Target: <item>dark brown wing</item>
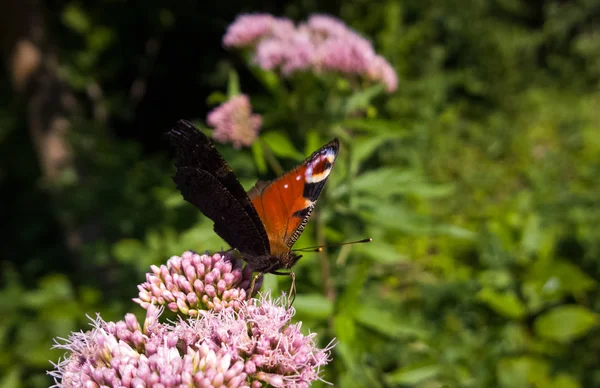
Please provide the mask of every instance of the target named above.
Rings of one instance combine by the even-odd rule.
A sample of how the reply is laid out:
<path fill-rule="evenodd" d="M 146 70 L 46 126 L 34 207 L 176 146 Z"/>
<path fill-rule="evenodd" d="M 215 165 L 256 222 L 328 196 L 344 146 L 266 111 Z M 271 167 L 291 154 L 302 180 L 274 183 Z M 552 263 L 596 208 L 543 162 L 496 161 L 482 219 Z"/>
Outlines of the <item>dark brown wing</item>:
<path fill-rule="evenodd" d="M 181 119 L 168 134 L 176 151 L 175 159 L 176 173 L 173 178 L 184 198 L 199 209 L 214 222 L 214 231 L 234 248 L 241 252 L 256 255 L 264 255 L 270 253 L 270 246 L 265 229 L 257 213 L 243 188 L 230 167 L 218 152 L 211 141 L 191 123 Z"/>

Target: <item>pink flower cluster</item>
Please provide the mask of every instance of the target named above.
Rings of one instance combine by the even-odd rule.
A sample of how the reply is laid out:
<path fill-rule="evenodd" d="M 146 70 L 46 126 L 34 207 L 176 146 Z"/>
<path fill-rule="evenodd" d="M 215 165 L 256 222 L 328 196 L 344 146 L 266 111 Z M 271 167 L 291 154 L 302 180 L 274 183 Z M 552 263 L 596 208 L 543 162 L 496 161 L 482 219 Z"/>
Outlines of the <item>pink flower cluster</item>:
<path fill-rule="evenodd" d="M 262 117 L 258 114 L 253 114 L 249 99 L 246 95 L 238 95 L 211 111 L 207 117 L 207 122 L 210 126 L 214 127 L 213 138 L 222 143 L 233 143 L 235 148 L 239 148 L 243 146 L 250 146 L 258 136 L 258 132 L 262 124 Z"/>
<path fill-rule="evenodd" d="M 159 322 L 160 308 L 149 304 L 143 328 L 133 314 L 127 314 L 122 322 L 105 322 L 98 316 L 93 323 L 93 329 L 87 332 L 74 333 L 68 338 L 56 343 L 54 347 L 68 352 L 49 374 L 53 376 L 57 388 L 109 386 L 116 387 L 259 387 L 266 385 L 277 387 L 308 387 L 311 382 L 320 378 L 320 368 L 329 362 L 333 342 L 323 349 L 316 348 L 314 333 L 306 336 L 300 333 L 300 324 L 290 324 L 294 309 L 284 309 L 282 300 L 272 301 L 268 295 L 241 304 L 237 312 L 232 309 L 205 312 L 200 318 L 189 318 L 168 324 Z"/>
<path fill-rule="evenodd" d="M 165 306 L 174 312 L 193 317 L 198 316 L 202 310 L 210 310 L 219 311 L 231 308 L 235 310 L 239 310 L 241 303 L 247 299 L 247 294 L 252 277 L 252 269 L 248 267 L 243 268 L 243 261 L 236 259 L 229 255 L 222 255 L 218 253 L 211 256 L 206 254 L 201 255 L 191 251 L 183 252 L 182 257 L 174 256 L 168 260 L 166 265 L 156 266 L 151 266 L 152 272 L 146 275 L 146 282 L 138 286 L 140 296 L 133 300 L 147 310 L 150 305 Z M 262 278 L 257 281 L 255 289 L 259 289 L 262 282 Z"/>
<path fill-rule="evenodd" d="M 240 16 L 229 26 L 222 43 L 227 47 L 245 48 L 250 47 L 254 49 L 254 61 L 262 68 L 267 70 L 280 69 L 285 76 L 297 71 L 310 70 L 317 72 L 340 72 L 347 75 L 357 75 L 385 85 L 388 92 L 396 91 L 398 84 L 398 79 L 395 71 L 388 61 L 376 53 L 371 43 L 349 28 L 341 20 L 325 15 L 313 15 L 304 23 L 294 26 L 293 22 L 285 18 L 278 18 L 268 14 L 246 14 Z"/>

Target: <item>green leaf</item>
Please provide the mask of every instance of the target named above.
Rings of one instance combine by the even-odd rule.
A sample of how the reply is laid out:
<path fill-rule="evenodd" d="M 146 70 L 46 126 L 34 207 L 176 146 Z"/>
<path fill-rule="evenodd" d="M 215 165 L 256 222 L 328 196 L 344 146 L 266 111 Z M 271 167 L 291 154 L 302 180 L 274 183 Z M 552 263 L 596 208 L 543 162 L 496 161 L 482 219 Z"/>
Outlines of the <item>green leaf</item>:
<path fill-rule="evenodd" d="M 358 365 L 357 354 L 353 352 L 350 348 L 348 343 L 343 341 L 338 343 L 334 350 L 336 354 L 339 358 L 344 364 L 347 369 L 351 371 L 355 370 L 359 367 Z"/>
<path fill-rule="evenodd" d="M 497 289 L 503 289 L 513 285 L 516 280 L 511 272 L 505 269 L 490 269 L 488 270 L 484 270 L 479 272 L 478 277 L 478 282 L 484 287 L 489 287 Z"/>
<path fill-rule="evenodd" d="M 289 139 L 284 134 L 280 132 L 275 131 L 273 132 L 268 132 L 260 137 L 275 155 L 280 157 L 289 158 L 300 161 L 304 159 L 304 155 L 296 149 Z"/>
<path fill-rule="evenodd" d="M 435 198 L 448 196 L 454 192 L 454 185 L 436 185 L 425 183 L 419 173 L 413 170 L 408 170 L 395 167 L 383 167 L 376 170 L 371 170 L 357 176 L 353 182 L 353 189 L 358 192 L 367 193 L 372 196 L 376 196 L 380 198 L 385 198 L 391 195 L 404 194 L 412 194 L 421 198 Z"/>
<path fill-rule="evenodd" d="M 476 295 L 477 299 L 485 304 L 497 313 L 508 318 L 519 319 L 525 315 L 526 310 L 524 305 L 512 291 L 499 292 L 491 288 L 484 288 Z"/>
<path fill-rule="evenodd" d="M 369 270 L 372 266 L 368 261 L 364 260 L 353 266 L 347 275 L 347 283 L 342 292 L 339 296 L 336 307 L 340 313 L 345 313 L 349 315 L 352 315 L 356 305 L 359 303 L 358 300 L 363 291 L 367 279 L 369 275 Z"/>
<path fill-rule="evenodd" d="M 99 27 L 92 30 L 88 35 L 88 40 L 90 49 L 95 52 L 99 52 L 103 51 L 108 48 L 115 38 L 114 33 L 111 29 L 104 27 Z"/>
<path fill-rule="evenodd" d="M 386 228 L 390 230 L 395 230 L 414 235 L 434 235 L 439 226 L 430 216 L 419 214 L 407 208 L 405 204 L 401 203 L 393 203 L 376 199 L 364 197 L 358 197 L 356 200 L 357 205 L 369 210 L 361 211 L 360 213 L 364 220 L 368 222 L 374 228 Z"/>
<path fill-rule="evenodd" d="M 597 326 L 599 322 L 599 315 L 582 306 L 572 305 L 564 305 L 555 308 L 540 316 L 535 320 L 534 324 L 535 332 L 542 337 L 562 342 L 569 342 L 584 335 L 589 331 Z"/>
<path fill-rule="evenodd" d="M 523 231 L 523 235 L 521 241 L 521 245 L 523 250 L 525 254 L 532 254 L 536 252 L 538 248 L 541 244 L 542 237 L 541 222 L 540 217 L 536 215 L 531 215 L 528 220 Z"/>
<path fill-rule="evenodd" d="M 112 253 L 120 262 L 125 263 L 131 262 L 135 260 L 145 248 L 143 243 L 136 239 L 123 239 L 116 243 L 112 247 Z"/>
<path fill-rule="evenodd" d="M 307 316 L 318 318 L 328 318 L 332 315 L 333 309 L 333 305 L 331 301 L 321 294 L 312 293 L 314 294 L 298 294 L 294 302 L 294 307 L 297 311 L 297 312 Z"/>
<path fill-rule="evenodd" d="M 39 288 L 35 288 L 25 293 L 22 299 L 22 304 L 28 308 L 39 309 L 50 304 L 54 301 L 67 301 L 73 299 L 74 291 L 72 285 L 66 275 L 62 274 L 57 274 L 53 275 L 47 275 L 41 280 Z"/>
<path fill-rule="evenodd" d="M 0 381 L 0 388 L 17 388 L 22 387 L 21 380 L 22 382 L 22 368 L 13 366 L 10 370 Z"/>
<path fill-rule="evenodd" d="M 254 76 L 261 82 L 263 86 L 273 94 L 277 95 L 281 92 L 280 87 L 281 89 L 281 84 L 280 80 L 276 74 L 272 71 L 264 70 L 257 66 L 250 66 L 250 69 Z"/>
<path fill-rule="evenodd" d="M 62 16 L 62 22 L 68 27 L 77 32 L 82 34 L 88 32 L 91 27 L 91 23 L 88 16 L 79 6 L 74 3 L 70 3 L 64 10 Z"/>
<path fill-rule="evenodd" d="M 584 292 L 594 289 L 596 286 L 596 281 L 578 267 L 572 263 L 561 259 L 553 259 L 551 260 L 537 260 L 533 265 L 529 267 L 526 278 L 525 286 L 533 299 L 541 299 L 551 301 L 555 301 L 567 295 L 571 295 L 577 297 L 581 297 Z"/>
<path fill-rule="evenodd" d="M 335 316 L 334 323 L 334 329 L 336 336 L 341 343 L 345 343 L 351 346 L 356 339 L 356 325 L 354 319 L 349 315 L 343 313 Z"/>
<path fill-rule="evenodd" d="M 348 371 L 348 372 L 341 375 L 336 385 L 340 387 L 361 387 L 378 388 L 383 386 L 380 372 L 366 364 L 362 363 L 363 364 L 354 369 Z"/>
<path fill-rule="evenodd" d="M 185 201 L 182 196 L 178 191 L 173 191 L 173 192 L 163 198 L 163 203 L 165 207 L 165 208 L 170 209 L 177 208 L 181 206 L 185 203 Z"/>
<path fill-rule="evenodd" d="M 252 152 L 255 164 L 259 173 L 263 174 L 267 172 L 267 165 L 264 157 L 264 153 L 263 146 L 259 143 L 261 142 L 254 142 L 251 147 Z"/>
<path fill-rule="evenodd" d="M 365 139 L 361 139 L 352 143 L 352 160 L 351 171 L 353 175 L 357 173 L 361 164 L 368 158 L 381 146 L 393 140 L 401 138 L 401 135 L 392 133 L 388 133 L 376 136 Z"/>
<path fill-rule="evenodd" d="M 465 240 L 473 240 L 477 237 L 476 233 L 472 231 L 455 225 L 443 224 L 438 224 L 434 226 L 433 231 L 436 235 L 443 235 Z"/>
<path fill-rule="evenodd" d="M 230 246 L 222 240 L 214 231 L 212 222 L 202 217 L 204 222 L 197 223 L 195 226 L 180 234 L 180 241 L 179 245 L 181 250 L 190 249 L 190 247 L 199 247 L 199 249 L 210 249 L 215 250 L 219 247 L 226 248 Z"/>
<path fill-rule="evenodd" d="M 579 296 L 583 293 L 591 290 L 595 288 L 597 284 L 595 280 L 577 266 L 575 264 L 562 260 L 556 260 L 554 263 L 554 271 L 561 283 L 561 287 L 569 291 L 575 296 Z"/>
<path fill-rule="evenodd" d="M 374 240 L 374 241 L 368 244 L 358 244 L 352 248 L 354 256 L 366 256 L 374 262 L 390 265 L 405 261 L 409 259 L 406 255 L 400 254 L 393 245 L 377 239 Z"/>
<path fill-rule="evenodd" d="M 388 337 L 397 338 L 416 337 L 422 339 L 428 337 L 428 332 L 414 325 L 409 325 L 404 323 L 395 315 L 391 312 L 381 308 L 363 305 L 356 310 L 354 316 L 357 322 L 379 333 Z"/>
<path fill-rule="evenodd" d="M 224 93 L 217 91 L 213 91 L 206 99 L 206 103 L 209 105 L 216 105 L 221 104 L 227 101 L 228 97 Z"/>
<path fill-rule="evenodd" d="M 391 373 L 387 374 L 385 377 L 389 384 L 415 385 L 427 380 L 436 377 L 440 371 L 439 366 L 434 364 L 426 364 L 424 365 L 417 365 L 400 368 Z"/>
<path fill-rule="evenodd" d="M 527 387 L 531 386 L 549 388 L 579 388 L 579 383 L 570 375 L 563 373 L 556 374 L 551 371 L 549 362 L 541 357 L 529 356 L 521 356 L 517 357 L 503 358 L 497 363 L 497 374 L 501 387 Z"/>
<path fill-rule="evenodd" d="M 562 373 L 557 376 L 547 387 L 550 388 L 580 388 L 580 384 L 578 383 L 577 379 L 570 375 Z"/>
<path fill-rule="evenodd" d="M 353 180 L 353 189 L 360 192 L 363 192 L 383 198 L 396 194 L 404 193 L 407 191 L 406 187 L 418 177 L 414 171 L 409 171 L 394 167 L 384 167 L 376 170 L 372 170 L 359 175 Z"/>
<path fill-rule="evenodd" d="M 374 98 L 383 92 L 384 89 L 382 84 L 378 84 L 373 86 L 355 93 L 347 99 L 345 106 L 345 113 L 349 114 L 353 113 L 357 111 L 366 109 Z"/>
<path fill-rule="evenodd" d="M 404 128 L 399 125 L 396 121 L 385 120 L 371 119 L 366 118 L 364 119 L 347 119 L 342 122 L 342 126 L 346 128 L 356 129 L 374 133 L 384 134 L 388 134 L 392 132 L 396 134 L 400 132 L 406 132 Z"/>
<path fill-rule="evenodd" d="M 175 22 L 175 16 L 172 12 L 171 10 L 164 8 L 159 11 L 159 18 L 160 22 L 163 27 L 168 28 L 172 27 Z"/>
<path fill-rule="evenodd" d="M 322 145 L 322 142 L 319 135 L 319 131 L 311 129 L 307 133 L 305 137 L 305 155 L 309 155 L 317 149 Z"/>
<path fill-rule="evenodd" d="M 192 122 L 194 126 L 207 136 L 207 137 L 211 138 L 213 133 L 213 132 L 212 128 L 206 127 L 203 122 L 202 122 L 198 120 L 193 120 Z"/>
<path fill-rule="evenodd" d="M 549 366 L 548 362 L 538 357 L 526 356 L 502 358 L 497 366 L 497 372 L 500 382 L 503 387 L 525 387 L 532 383 L 547 383 Z M 548 386 L 544 384 L 540 386 Z"/>

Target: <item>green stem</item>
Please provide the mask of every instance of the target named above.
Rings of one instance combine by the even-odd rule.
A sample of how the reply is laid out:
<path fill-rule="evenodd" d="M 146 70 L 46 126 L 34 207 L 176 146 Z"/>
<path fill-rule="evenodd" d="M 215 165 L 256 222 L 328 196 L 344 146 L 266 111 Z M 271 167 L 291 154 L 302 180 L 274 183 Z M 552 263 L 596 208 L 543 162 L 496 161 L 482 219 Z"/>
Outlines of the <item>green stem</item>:
<path fill-rule="evenodd" d="M 261 145 L 263 149 L 266 161 L 271 168 L 276 174 L 278 176 L 282 175 L 285 171 L 275 157 L 273 153 L 266 143 L 264 143 L 261 139 Z"/>
<path fill-rule="evenodd" d="M 336 292 L 332 282 L 331 281 L 331 268 L 329 260 L 325 248 L 319 252 L 323 287 L 324 292 L 327 298 L 334 304 L 336 297 Z M 324 231 L 325 227 L 323 219 L 319 211 L 315 216 L 317 239 L 317 244 L 320 246 L 325 246 L 326 244 L 325 235 Z"/>

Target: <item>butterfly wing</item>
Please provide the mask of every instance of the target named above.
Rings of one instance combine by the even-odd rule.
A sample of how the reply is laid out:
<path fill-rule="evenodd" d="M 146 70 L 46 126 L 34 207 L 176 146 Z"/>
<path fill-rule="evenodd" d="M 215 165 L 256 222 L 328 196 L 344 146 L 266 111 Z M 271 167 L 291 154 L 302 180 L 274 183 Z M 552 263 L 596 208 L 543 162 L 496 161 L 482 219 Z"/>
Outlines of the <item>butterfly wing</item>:
<path fill-rule="evenodd" d="M 168 134 L 176 152 L 175 159 L 176 173 L 173 178 L 184 199 L 195 206 L 214 222 L 214 231 L 229 244 L 241 252 L 256 255 L 264 255 L 270 252 L 269 242 L 265 229 L 259 216 L 243 188 L 230 167 L 217 151 L 213 143 L 191 123 L 181 119 Z"/>
<path fill-rule="evenodd" d="M 269 241 L 271 254 L 275 255 L 287 253 L 303 231 L 333 166 L 339 150 L 339 141 L 335 139 L 330 142 L 315 152 L 300 165 L 275 180 L 268 182 L 260 181 L 247 193 L 251 200 L 266 230 Z"/>

